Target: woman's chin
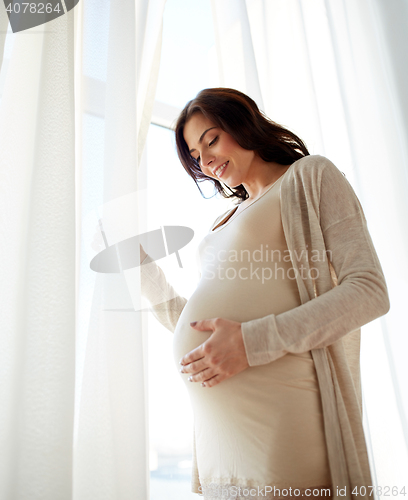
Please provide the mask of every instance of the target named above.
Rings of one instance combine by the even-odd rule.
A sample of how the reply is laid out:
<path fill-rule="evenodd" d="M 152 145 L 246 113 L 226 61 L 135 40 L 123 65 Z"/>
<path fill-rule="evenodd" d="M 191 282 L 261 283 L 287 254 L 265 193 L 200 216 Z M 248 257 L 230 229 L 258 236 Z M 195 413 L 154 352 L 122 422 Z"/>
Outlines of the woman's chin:
<path fill-rule="evenodd" d="M 231 189 L 234 189 L 239 187 L 242 186 L 242 183 L 240 183 L 236 184 L 236 181 L 233 179 L 225 179 L 222 177 L 221 177 L 217 179 Z"/>
<path fill-rule="evenodd" d="M 225 179 L 225 181 L 222 177 L 218 179 L 220 181 L 227 186 L 232 189 L 232 188 L 236 188 L 242 185 L 240 184 L 236 184 L 235 185 L 234 180 Z"/>

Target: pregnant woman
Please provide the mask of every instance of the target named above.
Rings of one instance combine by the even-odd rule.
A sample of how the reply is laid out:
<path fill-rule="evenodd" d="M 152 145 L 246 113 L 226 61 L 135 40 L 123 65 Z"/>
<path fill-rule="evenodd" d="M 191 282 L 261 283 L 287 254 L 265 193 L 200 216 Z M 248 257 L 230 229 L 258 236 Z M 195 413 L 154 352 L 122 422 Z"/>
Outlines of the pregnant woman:
<path fill-rule="evenodd" d="M 310 155 L 304 143 L 293 133 L 265 117 L 252 99 L 232 88 L 204 89 L 183 110 L 176 124 L 176 141 L 179 158 L 186 171 L 197 182 L 209 180 L 220 194 L 237 201 L 235 206 L 217 218 L 198 247 L 201 276 L 196 290 L 188 300 L 178 295 L 166 279 L 160 267 L 141 249 L 142 293 L 150 300 L 155 317 L 174 334 L 173 350 L 174 361 L 189 392 L 194 415 L 194 437 L 192 490 L 206 498 L 275 499 L 302 496 L 317 498 L 369 498 L 371 478 L 363 429 L 359 358 L 361 326 L 387 313 L 390 307 L 386 282 L 369 233 L 361 204 L 346 178 L 331 161 L 321 155 Z"/>

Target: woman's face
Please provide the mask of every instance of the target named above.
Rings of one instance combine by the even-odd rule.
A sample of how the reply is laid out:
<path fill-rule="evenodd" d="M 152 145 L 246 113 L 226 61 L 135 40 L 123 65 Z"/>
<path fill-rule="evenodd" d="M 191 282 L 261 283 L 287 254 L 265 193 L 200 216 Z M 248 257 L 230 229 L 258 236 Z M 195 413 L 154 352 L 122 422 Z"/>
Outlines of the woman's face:
<path fill-rule="evenodd" d="M 184 129 L 184 138 L 188 146 L 191 156 L 198 160 L 202 171 L 206 176 L 218 179 L 230 187 L 236 187 L 246 181 L 252 163 L 255 157 L 255 152 L 243 148 L 234 140 L 232 136 L 220 128 L 200 112 L 196 112 L 186 123 Z"/>

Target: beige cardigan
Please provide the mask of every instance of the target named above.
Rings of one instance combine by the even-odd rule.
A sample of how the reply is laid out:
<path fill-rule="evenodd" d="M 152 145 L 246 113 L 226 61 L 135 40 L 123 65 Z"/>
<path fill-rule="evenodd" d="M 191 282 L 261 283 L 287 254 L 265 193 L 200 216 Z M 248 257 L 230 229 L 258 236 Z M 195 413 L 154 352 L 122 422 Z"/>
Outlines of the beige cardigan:
<path fill-rule="evenodd" d="M 311 350 L 314 361 L 321 394 L 326 439 L 334 499 L 369 499 L 370 488 L 365 496 L 359 487 L 372 485 L 362 421 L 362 400 L 360 380 L 360 327 L 387 313 L 390 306 L 385 278 L 368 230 L 365 215 L 356 194 L 346 178 L 331 161 L 321 155 L 309 155 L 293 163 L 282 180 L 280 191 L 282 224 L 296 277 L 302 305 L 278 315 L 273 314 L 241 324 L 249 366 L 254 366 L 272 362 L 290 352 L 300 353 Z M 141 267 L 141 279 L 142 293 L 153 303 L 152 311 L 158 320 L 171 331 L 175 329 L 178 319 L 187 300 L 179 296 L 167 281 L 160 267 L 147 255 Z M 192 481 L 193 491 L 198 492 L 199 481 L 197 468 L 194 460 Z M 338 496 L 336 487 L 346 489 L 346 496 Z M 221 214 L 212 227 L 225 215 Z"/>

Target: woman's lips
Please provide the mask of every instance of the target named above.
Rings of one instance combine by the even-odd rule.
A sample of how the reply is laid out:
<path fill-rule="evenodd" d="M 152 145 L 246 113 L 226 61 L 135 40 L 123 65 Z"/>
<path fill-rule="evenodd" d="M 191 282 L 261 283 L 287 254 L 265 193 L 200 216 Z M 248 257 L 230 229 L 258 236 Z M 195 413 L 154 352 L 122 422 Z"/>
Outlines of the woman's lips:
<path fill-rule="evenodd" d="M 226 163 L 225 161 L 225 165 L 226 166 L 222 167 L 222 169 L 219 174 L 215 173 L 216 176 L 220 178 L 221 177 L 225 174 L 224 173 L 228 166 L 229 162 L 228 160 Z M 216 171 L 217 172 L 219 169 L 216 170 Z"/>

